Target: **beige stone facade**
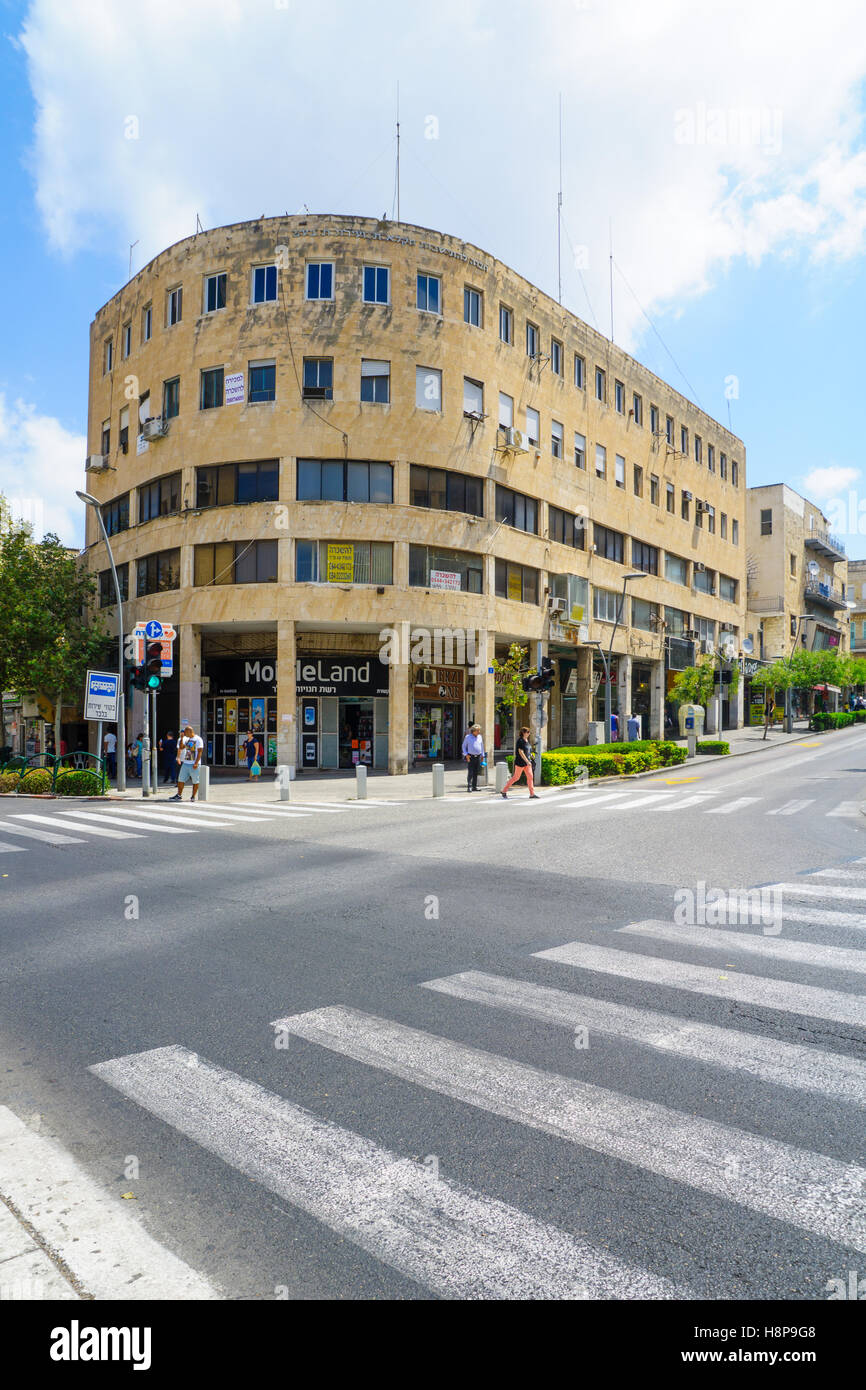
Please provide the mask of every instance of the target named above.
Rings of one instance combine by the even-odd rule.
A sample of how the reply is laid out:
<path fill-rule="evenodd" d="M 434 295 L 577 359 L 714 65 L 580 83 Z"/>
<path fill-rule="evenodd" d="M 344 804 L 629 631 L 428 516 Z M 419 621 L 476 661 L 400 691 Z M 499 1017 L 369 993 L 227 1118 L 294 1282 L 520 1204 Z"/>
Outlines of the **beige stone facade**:
<path fill-rule="evenodd" d="M 850 621 L 849 644 L 851 653 L 858 657 L 866 657 L 866 560 L 849 561 L 847 569 L 847 597 L 856 606 L 848 611 Z"/>
<path fill-rule="evenodd" d="M 231 765 L 229 723 L 253 717 L 249 699 L 265 698 L 271 763 L 328 767 L 360 759 L 402 773 L 416 760 L 457 754 L 468 720 L 478 718 L 488 747 L 508 734 L 488 665 L 515 640 L 553 657 L 558 675 L 543 740 L 583 742 L 602 700 L 593 678 L 594 641 L 609 647 L 625 575 L 634 574 L 612 644 L 619 713 L 641 712 L 644 734 L 662 734 L 671 672 L 730 632 L 738 644 L 745 630 L 746 455 L 741 441 L 625 353 L 486 252 L 436 231 L 361 218 L 298 216 L 232 225 L 186 239 L 160 254 L 98 312 L 91 327 L 88 488 L 103 502 L 115 556 L 129 583 L 126 626 L 148 617 L 173 623 L 179 634 L 174 715 L 209 724 L 211 761 Z M 93 516 L 87 518 L 88 563 L 102 575 L 108 562 Z M 384 674 L 375 665 L 386 628 L 403 635 Z M 470 649 L 434 647 L 437 629 L 465 635 Z M 727 720 L 742 722 L 736 702 Z"/>

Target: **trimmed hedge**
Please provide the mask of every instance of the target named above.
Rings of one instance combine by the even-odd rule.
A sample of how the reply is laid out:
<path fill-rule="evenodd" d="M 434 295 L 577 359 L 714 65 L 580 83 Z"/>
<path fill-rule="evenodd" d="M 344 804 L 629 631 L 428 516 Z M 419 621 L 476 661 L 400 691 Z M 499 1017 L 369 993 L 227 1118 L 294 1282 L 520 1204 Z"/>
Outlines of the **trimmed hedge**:
<path fill-rule="evenodd" d="M 19 778 L 19 772 L 0 772 L 0 793 L 6 793 L 13 792 L 17 789 Z"/>
<path fill-rule="evenodd" d="M 672 741 L 639 740 L 631 743 L 618 743 L 580 747 L 561 747 L 542 754 L 542 780 L 545 785 L 565 785 L 574 782 L 580 768 L 585 767 L 590 778 L 628 775 L 683 763 L 687 757 L 687 750 Z M 513 771 L 513 757 L 508 757 L 508 766 Z"/>
<path fill-rule="evenodd" d="M 17 783 L 18 790 L 30 794 L 50 793 L 52 789 L 52 770 L 47 768 L 35 767 L 26 770 Z"/>
<path fill-rule="evenodd" d="M 101 774 L 92 770 L 84 769 L 61 769 L 57 775 L 55 790 L 61 796 L 84 796 L 93 797 L 101 795 L 103 791 Z"/>
<path fill-rule="evenodd" d="M 818 731 L 837 730 L 852 725 L 855 721 L 856 713 L 866 713 L 866 712 L 834 712 L 822 711 L 814 713 L 810 721 L 810 728 Z"/>
<path fill-rule="evenodd" d="M 696 752 L 699 754 L 705 754 L 726 755 L 730 753 L 730 746 L 728 742 L 720 740 L 708 740 L 696 743 Z"/>

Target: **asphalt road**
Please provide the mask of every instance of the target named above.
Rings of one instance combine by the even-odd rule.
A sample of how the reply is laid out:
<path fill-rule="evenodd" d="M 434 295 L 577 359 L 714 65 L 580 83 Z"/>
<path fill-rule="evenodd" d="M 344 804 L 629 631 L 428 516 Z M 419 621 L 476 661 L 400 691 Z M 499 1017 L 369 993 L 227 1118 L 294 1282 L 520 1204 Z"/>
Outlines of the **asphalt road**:
<path fill-rule="evenodd" d="M 111 1193 L 134 1191 L 137 1215 L 155 1236 L 231 1299 L 554 1296 L 827 1299 L 826 1284 L 863 1264 L 866 1019 L 863 991 L 866 856 L 866 736 L 858 729 L 747 757 L 688 765 L 630 785 L 502 799 L 491 793 L 391 806 L 247 814 L 156 803 L 81 810 L 45 802 L 0 800 L 0 1103 L 41 1123 Z M 726 893 L 784 883 L 759 922 L 675 922 L 699 882 Z"/>

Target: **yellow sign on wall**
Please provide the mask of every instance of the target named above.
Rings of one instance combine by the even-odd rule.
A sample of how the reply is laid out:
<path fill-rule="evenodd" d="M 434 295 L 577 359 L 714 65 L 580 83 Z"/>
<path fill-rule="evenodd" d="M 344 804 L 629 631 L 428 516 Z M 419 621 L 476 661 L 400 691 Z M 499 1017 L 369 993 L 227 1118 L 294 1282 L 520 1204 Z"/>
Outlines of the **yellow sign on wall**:
<path fill-rule="evenodd" d="M 354 575 L 354 544 L 333 544 L 329 543 L 327 549 L 327 579 L 329 583 L 352 583 Z"/>
<path fill-rule="evenodd" d="M 522 573 L 520 569 L 509 567 L 507 583 L 508 598 L 513 600 L 522 601 Z"/>
<path fill-rule="evenodd" d="M 236 698 L 227 698 L 225 702 L 225 727 L 227 733 L 232 734 L 237 732 L 238 703 Z"/>

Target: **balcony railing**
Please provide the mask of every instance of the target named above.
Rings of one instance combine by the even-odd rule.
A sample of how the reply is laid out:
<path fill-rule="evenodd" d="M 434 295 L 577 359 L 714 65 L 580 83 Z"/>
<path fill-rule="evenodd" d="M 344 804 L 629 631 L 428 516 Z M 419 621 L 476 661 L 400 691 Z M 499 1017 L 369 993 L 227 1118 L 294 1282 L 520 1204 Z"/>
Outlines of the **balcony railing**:
<path fill-rule="evenodd" d="M 747 610 L 760 614 L 781 613 L 785 611 L 784 596 L 763 597 L 747 594 Z"/>
<path fill-rule="evenodd" d="M 838 591 L 834 591 L 828 583 L 807 583 L 804 588 L 804 596 L 806 600 L 833 609 L 843 609 L 847 607 L 845 598 Z"/>
<path fill-rule="evenodd" d="M 816 550 L 827 558 L 837 561 L 847 558 L 844 544 L 839 537 L 828 531 L 813 531 L 805 536 L 805 543 L 808 548 Z"/>

